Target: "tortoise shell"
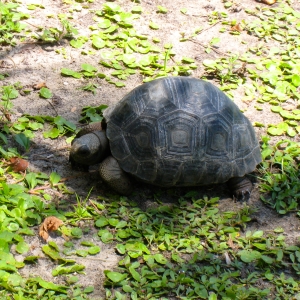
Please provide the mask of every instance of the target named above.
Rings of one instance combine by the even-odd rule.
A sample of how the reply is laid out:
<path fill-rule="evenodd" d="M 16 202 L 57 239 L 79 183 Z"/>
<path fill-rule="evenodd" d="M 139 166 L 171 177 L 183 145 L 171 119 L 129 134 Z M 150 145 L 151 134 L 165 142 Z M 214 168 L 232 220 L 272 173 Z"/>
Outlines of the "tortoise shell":
<path fill-rule="evenodd" d="M 162 186 L 192 186 L 212 184 L 225 182 L 232 177 L 241 177 L 254 170 L 257 164 L 261 162 L 260 148 L 250 121 L 242 114 L 237 106 L 220 90 L 211 83 L 194 78 L 180 77 L 165 77 L 140 85 L 128 94 L 111 110 L 106 112 L 107 129 L 106 133 L 109 140 L 112 155 L 116 158 L 124 171 L 146 182 Z"/>

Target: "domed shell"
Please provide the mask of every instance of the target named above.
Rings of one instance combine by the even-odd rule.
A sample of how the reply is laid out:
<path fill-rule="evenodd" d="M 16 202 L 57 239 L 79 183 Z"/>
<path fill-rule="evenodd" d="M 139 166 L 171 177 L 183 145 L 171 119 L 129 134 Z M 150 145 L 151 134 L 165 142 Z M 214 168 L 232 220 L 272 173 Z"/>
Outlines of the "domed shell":
<path fill-rule="evenodd" d="M 165 77 L 140 85 L 124 97 L 110 112 L 106 112 L 105 116 L 107 123 L 107 136 L 109 140 L 112 154 L 118 161 L 123 170 L 146 182 L 162 186 L 193 186 L 220 183 L 224 182 L 233 177 L 241 177 L 254 170 L 257 164 L 261 162 L 261 156 L 258 142 L 252 125 L 235 104 L 221 91 L 211 83 L 198 79 L 183 77 Z"/>

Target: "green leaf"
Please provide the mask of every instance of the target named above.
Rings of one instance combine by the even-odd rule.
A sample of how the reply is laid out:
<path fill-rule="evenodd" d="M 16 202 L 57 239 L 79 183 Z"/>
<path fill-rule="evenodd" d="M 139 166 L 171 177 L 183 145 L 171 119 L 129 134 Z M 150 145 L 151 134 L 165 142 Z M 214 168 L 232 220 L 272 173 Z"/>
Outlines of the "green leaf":
<path fill-rule="evenodd" d="M 109 224 L 108 220 L 104 217 L 100 217 L 99 220 L 98 218 L 95 224 L 95 226 L 99 227 L 103 227 L 107 225 L 108 224 Z"/>
<path fill-rule="evenodd" d="M 115 227 L 118 228 L 122 228 L 127 226 L 127 222 L 125 221 L 118 221 L 118 222 Z"/>
<path fill-rule="evenodd" d="M 254 232 L 252 235 L 253 238 L 259 238 L 263 236 L 263 231 L 261 230 Z"/>
<path fill-rule="evenodd" d="M 97 72 L 97 68 L 96 68 L 93 66 L 89 64 L 85 64 L 87 63 L 81 65 L 82 70 L 86 71 L 87 72 L 94 73 L 92 72 Z"/>
<path fill-rule="evenodd" d="M 98 49 L 104 48 L 106 44 L 106 42 L 102 40 L 99 36 L 93 36 L 92 39 L 92 45 Z"/>
<path fill-rule="evenodd" d="M 80 250 L 76 250 L 76 254 L 81 257 L 86 257 L 88 255 L 88 251 L 86 250 L 82 250 L 78 249 Z"/>
<path fill-rule="evenodd" d="M 70 41 L 70 45 L 74 48 L 78 49 L 82 47 L 84 43 L 81 39 L 75 40 L 74 39 Z"/>
<path fill-rule="evenodd" d="M 43 252 L 51 258 L 51 259 L 56 260 L 57 260 L 61 259 L 61 257 L 59 253 L 54 249 L 48 245 L 44 245 L 42 248 Z"/>
<path fill-rule="evenodd" d="M 293 128 L 289 127 L 286 133 L 288 134 L 286 135 L 290 135 L 288 136 L 292 137 L 296 136 L 297 133 L 296 132 Z"/>
<path fill-rule="evenodd" d="M 67 267 L 59 266 L 52 271 L 52 275 L 55 276 L 64 274 L 68 274 L 72 273 L 79 272 L 85 269 L 85 267 L 86 266 L 77 264 L 69 267 Z"/>
<path fill-rule="evenodd" d="M 26 182 L 29 188 L 32 189 L 37 185 L 37 175 L 35 173 L 31 172 L 29 173 L 27 173 L 27 175 L 25 177 Z"/>
<path fill-rule="evenodd" d="M 17 143 L 26 149 L 26 151 L 28 151 L 30 147 L 30 140 L 27 136 L 26 137 L 24 133 L 19 133 L 14 136 L 14 137 Z"/>
<path fill-rule="evenodd" d="M 80 244 L 84 246 L 89 246 L 90 247 L 94 246 L 94 243 L 90 241 L 82 241 Z"/>
<path fill-rule="evenodd" d="M 182 60 L 183 63 L 193 63 L 196 61 L 194 59 L 186 57 L 183 57 Z"/>
<path fill-rule="evenodd" d="M 28 252 L 30 248 L 28 244 L 26 242 L 22 241 L 18 243 L 16 247 L 16 251 L 21 254 L 27 253 Z"/>
<path fill-rule="evenodd" d="M 97 20 L 98 27 L 104 29 L 109 28 L 111 25 L 111 21 L 109 19 L 105 18 L 101 18 Z"/>
<path fill-rule="evenodd" d="M 135 56 L 131 54 L 125 54 L 122 56 L 122 60 L 125 64 L 129 65 L 133 64 L 136 60 Z"/>
<path fill-rule="evenodd" d="M 217 300 L 217 295 L 213 292 L 212 291 L 209 295 L 209 296 L 208 300 Z"/>
<path fill-rule="evenodd" d="M 36 122 L 29 122 L 28 125 L 29 128 L 33 130 L 43 129 L 43 124 Z"/>
<path fill-rule="evenodd" d="M 94 247 L 90 247 L 88 250 L 88 253 L 92 255 L 94 255 L 100 252 L 100 250 L 101 250 L 99 246 L 92 246 Z"/>
<path fill-rule="evenodd" d="M 138 14 L 142 13 L 143 10 L 141 6 L 136 6 L 132 7 L 132 8 L 131 12 L 134 13 Z"/>
<path fill-rule="evenodd" d="M 119 229 L 117 232 L 117 236 L 122 239 L 129 238 L 127 237 L 131 236 L 130 232 L 127 230 Z"/>
<path fill-rule="evenodd" d="M 125 83 L 123 82 L 115 82 L 115 84 L 114 82 L 115 86 L 120 87 L 124 87 L 125 85 Z"/>
<path fill-rule="evenodd" d="M 60 175 L 54 172 L 52 172 L 49 177 L 50 181 L 52 185 L 56 184 L 60 181 L 61 177 Z"/>
<path fill-rule="evenodd" d="M 34 280 L 35 281 L 39 283 L 39 285 L 45 289 L 56 291 L 67 294 L 67 287 L 65 286 L 59 285 L 53 284 L 55 283 L 45 281 L 39 277 L 35 277 Z"/>
<path fill-rule="evenodd" d="M 57 128 L 53 128 L 49 131 L 47 131 L 43 133 L 43 135 L 45 138 L 49 138 L 53 139 L 57 138 L 60 134 L 61 133 L 59 129 Z"/>
<path fill-rule="evenodd" d="M 158 30 L 159 29 L 159 25 L 158 25 L 155 23 L 151 21 L 149 25 L 150 28 L 154 30 Z"/>
<path fill-rule="evenodd" d="M 94 287 L 93 286 L 89 286 L 87 287 L 82 291 L 86 294 L 91 293 L 94 291 Z"/>
<path fill-rule="evenodd" d="M 24 262 L 36 262 L 37 261 L 39 257 L 37 256 L 27 256 L 24 258 Z"/>
<path fill-rule="evenodd" d="M 210 45 L 214 45 L 220 42 L 220 38 L 216 37 L 217 38 L 212 38 L 210 42 Z"/>
<path fill-rule="evenodd" d="M 300 76 L 297 74 L 293 74 L 292 77 L 292 82 L 294 86 L 299 87 L 300 85 Z"/>
<path fill-rule="evenodd" d="M 186 14 L 187 13 L 187 9 L 185 8 L 183 8 L 179 11 L 183 14 Z"/>
<path fill-rule="evenodd" d="M 82 74 L 81 74 L 70 69 L 64 68 L 61 69 L 61 74 L 67 76 L 71 76 L 78 79 L 82 77 Z"/>
<path fill-rule="evenodd" d="M 156 261 L 161 264 L 165 264 L 167 263 L 167 259 L 161 254 L 156 254 L 153 256 L 155 260 Z"/>
<path fill-rule="evenodd" d="M 7 226 L 7 228 L 8 230 L 13 232 L 19 230 L 20 227 L 19 224 L 12 222 Z"/>
<path fill-rule="evenodd" d="M 40 90 L 40 96 L 44 98 L 48 99 L 53 97 L 53 95 L 49 89 L 44 87 L 43 86 Z"/>
<path fill-rule="evenodd" d="M 274 263 L 274 259 L 268 256 L 264 255 L 263 256 L 262 254 L 261 259 L 267 263 L 268 264 L 273 264 Z"/>
<path fill-rule="evenodd" d="M 81 237 L 83 233 L 82 234 L 82 229 L 77 227 L 73 228 L 72 228 L 71 232 L 72 236 L 77 237 L 75 238 L 79 238 Z"/>
<path fill-rule="evenodd" d="M 158 5 L 157 7 L 158 11 L 156 12 L 166 14 L 168 10 L 166 8 L 162 6 Z"/>
<path fill-rule="evenodd" d="M 267 130 L 267 132 L 271 135 L 277 136 L 282 135 L 283 135 L 285 131 L 281 128 L 273 127 L 269 127 Z"/>
<path fill-rule="evenodd" d="M 139 282 L 141 282 L 141 277 L 139 273 L 133 268 L 133 266 L 131 266 L 130 268 L 129 266 L 129 271 L 134 279 Z"/>
<path fill-rule="evenodd" d="M 102 242 L 107 243 L 111 242 L 113 240 L 113 236 L 112 233 L 111 233 L 107 230 L 99 230 L 98 234 L 100 237 Z"/>
<path fill-rule="evenodd" d="M 133 292 L 133 289 L 128 285 L 123 285 L 122 288 L 124 292 L 129 293 Z"/>
<path fill-rule="evenodd" d="M 109 224 L 114 227 L 119 223 L 119 219 L 113 218 L 109 218 L 111 219 L 108 219 Z"/>
<path fill-rule="evenodd" d="M 238 252 L 238 255 L 240 255 L 242 261 L 246 262 L 247 263 L 260 259 L 262 255 L 261 253 L 255 250 L 242 250 Z"/>
<path fill-rule="evenodd" d="M 118 244 L 116 247 L 117 251 L 121 254 L 125 254 L 126 250 L 125 246 L 122 244 Z"/>
<path fill-rule="evenodd" d="M 6 137 L 3 133 L 0 132 L 0 139 L 2 139 L 2 140 L 6 145 L 8 142 L 8 141 Z"/>
<path fill-rule="evenodd" d="M 127 278 L 127 274 L 122 274 L 118 272 L 116 272 L 105 270 L 104 273 L 105 274 L 107 278 L 109 278 L 112 282 L 117 283 L 121 281 L 122 281 Z"/>

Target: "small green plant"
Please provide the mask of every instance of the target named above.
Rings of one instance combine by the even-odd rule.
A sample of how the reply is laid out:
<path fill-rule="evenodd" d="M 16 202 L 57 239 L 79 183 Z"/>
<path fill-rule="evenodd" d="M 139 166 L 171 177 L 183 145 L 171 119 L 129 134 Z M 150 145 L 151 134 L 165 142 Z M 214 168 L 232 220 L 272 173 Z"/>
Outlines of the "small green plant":
<path fill-rule="evenodd" d="M 168 12 L 167 8 L 166 8 L 162 6 L 158 5 L 157 8 L 157 12 L 159 13 L 166 14 Z"/>
<path fill-rule="evenodd" d="M 76 36 L 79 32 L 73 27 L 69 21 L 65 19 L 61 19 L 61 22 L 62 28 L 60 29 L 53 27 L 47 28 L 45 29 L 41 28 L 42 32 L 41 34 L 35 31 L 36 35 L 37 36 L 34 36 L 35 39 L 40 40 L 47 43 L 52 43 L 57 42 L 64 38 L 73 38 L 75 34 Z"/>
<path fill-rule="evenodd" d="M 104 105 L 102 105 L 95 107 L 91 107 L 89 106 L 83 107 L 81 114 L 81 117 L 79 121 L 82 123 L 101 122 L 103 119 L 103 111 L 109 106 L 102 104 Z"/>
<path fill-rule="evenodd" d="M 300 187 L 299 178 L 300 172 L 298 166 L 298 159 L 300 155 L 300 144 L 289 140 L 281 140 L 273 146 L 269 145 L 270 138 L 266 137 L 262 137 L 263 142 L 262 147 L 262 154 L 264 161 L 260 170 L 262 183 L 261 184 L 261 191 L 269 194 L 261 196 L 261 200 L 275 208 L 278 213 L 283 214 L 292 211 L 297 211 L 299 208 L 298 204 L 300 197 Z"/>
<path fill-rule="evenodd" d="M 11 100 L 16 99 L 19 95 L 18 91 L 17 90 L 14 85 L 8 85 L 6 86 L 2 86 L 0 89 L 1 100 L 0 103 L 0 113 L 1 111 L 0 117 L 0 121 L 10 121 L 10 116 L 12 112 L 13 104 Z"/>
<path fill-rule="evenodd" d="M 230 84 L 228 89 L 233 89 L 238 87 L 238 84 L 243 83 L 246 71 L 243 67 L 243 62 L 241 62 L 237 56 L 232 56 L 228 58 L 223 58 L 215 60 L 203 60 L 203 64 L 205 67 L 206 71 L 209 76 L 213 76 L 219 80 L 222 85 L 222 90 L 226 89 L 225 83 Z"/>
<path fill-rule="evenodd" d="M 29 18 L 29 14 L 21 13 L 16 10 L 19 6 L 19 4 L 10 2 L 6 3 L 1 2 L 0 5 L 0 45 L 14 45 L 18 42 L 15 36 L 15 33 L 19 33 L 27 26 L 19 21 Z"/>
<path fill-rule="evenodd" d="M 83 201 L 81 199 L 77 194 L 76 197 L 77 204 L 78 205 L 74 206 L 74 212 L 70 212 L 65 214 L 65 216 L 70 217 L 72 217 L 72 222 L 75 223 L 78 221 L 86 219 L 92 219 L 93 217 L 93 215 L 88 211 L 90 210 L 88 205 L 87 205 L 92 189 L 91 189 L 88 194 Z M 74 235 L 80 236 L 82 235 L 82 231 L 80 234 L 79 230 L 78 232 L 79 228 L 75 228 L 77 229 L 71 234 Z"/>
<path fill-rule="evenodd" d="M 87 85 L 80 88 L 82 90 L 86 91 L 91 92 L 95 95 L 98 88 L 98 86 L 97 85 L 93 83 L 91 83 L 87 84 Z"/>

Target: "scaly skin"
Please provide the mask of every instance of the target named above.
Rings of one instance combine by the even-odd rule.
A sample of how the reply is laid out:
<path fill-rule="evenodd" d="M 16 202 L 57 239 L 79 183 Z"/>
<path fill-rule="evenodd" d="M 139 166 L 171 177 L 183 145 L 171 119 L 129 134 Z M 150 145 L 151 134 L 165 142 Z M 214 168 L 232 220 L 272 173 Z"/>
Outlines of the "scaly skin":
<path fill-rule="evenodd" d="M 243 177 L 235 177 L 230 179 L 227 183 L 229 187 L 233 194 L 233 198 L 235 201 L 235 199 L 239 201 L 248 201 L 250 198 L 251 192 L 253 188 L 252 182 L 246 177 L 245 176 Z"/>

